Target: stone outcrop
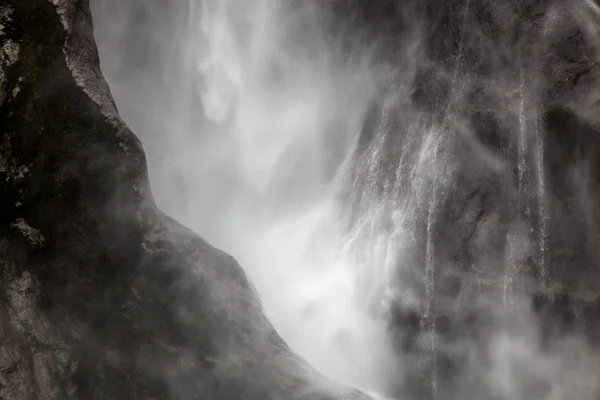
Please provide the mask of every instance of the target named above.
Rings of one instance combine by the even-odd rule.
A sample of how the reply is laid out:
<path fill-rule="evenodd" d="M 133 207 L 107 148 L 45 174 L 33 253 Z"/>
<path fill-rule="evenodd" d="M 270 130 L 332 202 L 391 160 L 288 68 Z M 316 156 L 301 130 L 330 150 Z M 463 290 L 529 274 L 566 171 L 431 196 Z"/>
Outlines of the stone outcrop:
<path fill-rule="evenodd" d="M 560 337 L 575 336 L 592 348 L 598 348 L 598 309 L 600 302 L 600 215 L 596 206 L 600 198 L 600 133 L 598 99 L 600 84 L 598 41 L 600 37 L 600 14 L 596 2 L 569 0 L 494 1 L 478 0 L 447 0 L 418 2 L 379 1 L 380 14 L 361 1 L 338 2 L 351 17 L 345 30 L 356 37 L 379 37 L 375 62 L 395 66 L 398 73 L 390 77 L 390 86 L 374 104 L 360 138 L 349 196 L 355 193 L 351 210 L 358 218 L 373 202 L 386 205 L 376 227 L 369 226 L 364 235 L 377 230 L 404 234 L 403 247 L 388 250 L 396 255 L 398 297 L 390 317 L 391 330 L 398 336 L 399 355 L 424 369 L 415 375 L 429 388 L 416 388 L 417 397 L 465 398 L 464 387 L 478 398 L 495 398 L 473 381 L 474 371 L 466 372 L 469 359 L 491 359 L 487 347 L 491 333 L 511 328 L 510 313 L 525 313 L 539 332 L 541 342 L 560 343 Z M 403 298 L 407 289 L 419 300 L 411 304 Z M 435 345 L 427 338 L 431 331 L 435 332 Z"/>
<path fill-rule="evenodd" d="M 1 0 L 0 9 L 0 399 L 15 400 L 50 399 L 263 399 L 366 399 L 365 394 L 328 382 L 291 352 L 264 315 L 257 296 L 237 262 L 155 208 L 148 182 L 144 152 L 137 138 L 121 120 L 99 68 L 88 0 Z"/>
<path fill-rule="evenodd" d="M 482 0 L 460 1 L 448 0 L 440 2 L 421 2 L 414 6 L 383 0 L 379 6 L 390 11 L 379 15 L 360 2 L 350 2 L 358 13 L 347 31 L 356 31 L 358 26 L 367 26 L 384 37 L 378 62 L 406 66 L 390 79 L 386 105 L 377 101 L 365 123 L 356 157 L 355 183 L 375 190 L 375 196 L 398 204 L 415 203 L 405 221 L 415 235 L 415 265 L 426 266 L 426 241 L 435 249 L 432 264 L 436 264 L 436 293 L 441 295 L 436 314 L 452 313 L 462 307 L 460 298 L 474 286 L 503 287 L 508 263 L 510 280 L 527 293 L 566 294 L 591 303 L 600 296 L 599 249 L 600 218 L 593 204 L 600 198 L 598 100 L 599 75 L 597 39 L 600 35 L 600 13 L 592 1 L 511 1 L 500 4 Z M 380 145 L 375 178 L 367 175 L 364 160 Z M 415 46 L 400 46 L 391 54 L 386 43 L 411 43 Z M 401 193 L 385 192 L 394 185 L 403 187 Z M 422 287 L 422 273 L 413 284 Z M 381 120 L 386 117 L 387 128 L 382 132 Z M 398 25 L 390 24 L 390 14 Z"/>

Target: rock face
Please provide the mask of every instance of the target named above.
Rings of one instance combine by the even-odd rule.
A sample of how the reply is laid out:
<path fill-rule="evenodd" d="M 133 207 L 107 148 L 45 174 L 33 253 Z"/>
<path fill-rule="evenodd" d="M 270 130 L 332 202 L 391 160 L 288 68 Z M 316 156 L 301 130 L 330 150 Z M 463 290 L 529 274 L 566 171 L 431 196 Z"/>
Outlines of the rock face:
<path fill-rule="evenodd" d="M 100 71 L 87 0 L 1 0 L 0 5 L 0 399 L 15 400 L 46 399 L 367 399 L 361 393 L 328 382 L 293 354 L 267 321 L 255 292 L 236 261 L 156 209 L 148 184 L 144 152 L 138 139 L 121 120 Z"/>
<path fill-rule="evenodd" d="M 395 14 L 398 27 L 379 31 L 384 38 L 379 62 L 406 66 L 400 76 L 393 76 L 385 98 L 375 104 L 365 124 L 356 157 L 356 180 L 364 189 L 365 196 L 396 197 L 393 201 L 415 203 L 413 216 L 418 264 L 425 266 L 427 241 L 435 248 L 433 263 L 441 266 L 436 285 L 439 289 L 449 286 L 454 275 L 498 287 L 503 284 L 507 254 L 514 257 L 509 275 L 528 292 L 567 293 L 578 298 L 592 301 L 598 298 L 600 286 L 598 240 L 600 225 L 597 212 L 592 205 L 600 195 L 598 159 L 599 131 L 597 92 L 599 84 L 598 53 L 595 42 L 600 32 L 598 7 L 591 1 L 543 1 L 505 2 L 500 6 L 487 1 L 450 1 L 424 3 L 418 6 L 382 1 L 379 7 L 391 9 L 385 16 L 363 10 L 358 2 L 352 2 L 359 16 L 349 26 L 390 26 L 390 15 Z M 376 176 L 365 177 L 366 159 L 378 145 L 381 150 L 376 161 Z M 387 43 L 409 44 L 412 36 L 413 47 L 399 45 L 396 55 L 388 53 Z M 402 193 L 392 193 L 388 188 L 403 185 Z M 437 310 L 441 313 L 450 312 L 442 301 Z M 427 226 L 433 209 L 435 222 Z"/>
<path fill-rule="evenodd" d="M 372 147 L 381 146 L 376 179 L 359 178 L 364 187 L 376 180 L 377 195 L 383 196 L 387 186 L 405 184 L 407 193 L 420 199 L 415 219 L 426 225 L 430 199 L 435 202 L 436 223 L 433 229 L 437 263 L 462 275 L 461 268 L 481 267 L 480 276 L 496 287 L 504 278 L 504 259 L 505 253 L 515 253 L 515 273 L 530 290 L 566 292 L 583 299 L 594 300 L 600 293 L 600 276 L 597 270 L 599 219 L 591 204 L 600 194 L 598 171 L 598 147 L 599 143 L 597 91 L 599 85 L 598 50 L 594 44 L 600 32 L 599 8 L 591 1 L 545 1 L 505 2 L 501 5 L 479 0 L 448 2 L 422 2 L 418 5 L 389 1 L 378 2 L 379 8 L 389 11 L 378 13 L 360 2 L 338 3 L 355 10 L 348 31 L 368 28 L 382 36 L 378 62 L 405 66 L 403 73 L 391 77 L 391 85 L 383 99 L 375 104 L 365 124 L 357 153 L 357 175 L 361 174 L 362 157 L 371 155 Z M 518 237 L 528 243 L 517 249 L 509 236 Z M 428 167 L 439 170 L 423 171 L 421 156 L 428 157 Z M 398 50 L 390 55 L 388 43 L 396 43 Z M 400 173 L 399 166 L 413 171 L 413 175 Z M 414 246 L 424 253 L 426 245 Z M 384 129 L 381 124 L 384 116 L 388 124 Z M 424 233 L 427 227 L 414 228 Z"/>
<path fill-rule="evenodd" d="M 598 307 L 600 296 L 600 216 L 596 206 L 600 198 L 600 132 L 598 115 L 600 14 L 596 2 L 562 0 L 519 1 L 451 0 L 434 2 L 379 2 L 390 11 L 380 15 L 358 2 L 351 2 L 356 16 L 349 26 L 365 26 L 383 36 L 378 61 L 401 67 L 365 124 L 356 157 L 355 187 L 352 213 L 360 216 L 368 203 L 381 202 L 387 209 L 376 223 L 379 229 L 406 235 L 402 249 L 394 248 L 399 292 L 391 318 L 394 331 L 399 332 L 401 353 L 416 351 L 430 354 L 433 360 L 424 379 L 430 381 L 426 397 L 465 398 L 465 394 L 444 379 L 467 367 L 467 360 L 496 328 L 489 327 L 504 317 L 492 316 L 493 311 L 480 304 L 482 297 L 504 308 L 509 315 L 514 303 L 529 302 L 542 336 L 580 333 L 591 346 L 597 349 Z M 469 385 L 478 398 L 494 398 L 494 394 L 479 392 L 473 381 Z M 474 338 L 468 350 L 456 350 L 466 337 Z M 438 344 L 421 340 L 433 331 Z M 396 15 L 397 27 L 389 24 L 390 15 Z M 403 299 L 409 290 L 418 301 Z M 383 23 L 391 29 L 377 30 Z M 389 43 L 400 44 L 391 51 Z"/>

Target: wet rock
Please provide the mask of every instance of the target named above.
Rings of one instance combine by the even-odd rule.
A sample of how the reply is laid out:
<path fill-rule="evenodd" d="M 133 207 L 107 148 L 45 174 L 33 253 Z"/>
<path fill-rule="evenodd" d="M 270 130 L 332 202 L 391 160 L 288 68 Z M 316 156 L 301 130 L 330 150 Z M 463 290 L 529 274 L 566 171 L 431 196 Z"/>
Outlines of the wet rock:
<path fill-rule="evenodd" d="M 599 297 L 600 277 L 595 272 L 599 260 L 595 243 L 600 227 L 593 204 L 600 195 L 597 172 L 598 142 L 597 105 L 589 99 L 598 92 L 596 40 L 600 23 L 596 9 L 587 1 L 541 1 L 492 3 L 486 0 L 437 2 L 438 8 L 404 6 L 402 12 L 411 14 L 419 21 L 418 40 L 421 47 L 416 69 L 408 79 L 411 85 L 396 106 L 393 127 L 387 130 L 380 158 L 392 166 L 377 170 L 380 186 L 393 185 L 401 159 L 415 175 L 408 178 L 401 196 L 412 196 L 427 204 L 436 195 L 435 224 L 432 228 L 439 278 L 435 284 L 442 293 L 446 282 L 443 275 L 448 269 L 457 268 L 467 281 L 486 279 L 498 283 L 504 279 L 505 256 L 512 252 L 518 280 L 523 280 L 529 293 L 545 289 L 591 300 Z M 356 174 L 362 174 L 360 160 L 369 145 L 375 146 L 382 109 L 376 109 L 365 122 L 357 155 Z M 427 205 L 419 205 L 414 209 L 417 240 L 414 251 L 421 254 L 426 246 Z M 420 165 L 415 152 L 425 152 L 429 140 L 436 140 L 436 147 L 426 164 Z M 407 125 L 416 124 L 420 143 L 415 146 L 407 134 Z M 375 26 L 386 22 L 381 16 L 357 13 Z M 426 180 L 416 187 L 417 176 L 424 167 L 434 170 L 423 173 Z M 424 187 L 439 187 L 423 196 L 417 191 Z M 510 243 L 515 238 L 519 249 Z M 399 27 L 394 34 L 403 35 Z"/>
<path fill-rule="evenodd" d="M 144 152 L 138 139 L 121 120 L 100 70 L 87 0 L 2 0 L 0 6 L 0 246 L 0 397 L 13 400 L 46 399 L 366 399 L 366 395 L 327 381 L 291 352 L 266 318 L 254 290 L 236 261 L 156 209 L 148 183 Z"/>
<path fill-rule="evenodd" d="M 389 250 L 398 252 L 397 281 L 417 289 L 418 300 L 406 305 L 400 294 L 389 323 L 398 338 L 399 354 L 423 354 L 432 358 L 416 367 L 419 385 L 430 385 L 429 389 L 414 389 L 415 397 L 435 397 L 430 380 L 435 357 L 457 361 L 479 347 L 496 322 L 507 320 L 503 314 L 483 322 L 472 330 L 464 320 L 498 309 L 523 308 L 551 337 L 557 325 L 570 328 L 559 332 L 583 332 L 596 349 L 600 344 L 594 336 L 600 323 L 595 312 L 600 296 L 599 216 L 596 205 L 600 199 L 598 100 L 598 47 L 600 20 L 596 3 L 576 0 L 491 2 L 483 0 L 422 2 L 422 7 L 404 7 L 418 22 L 414 31 L 419 52 L 400 46 L 398 52 L 417 59 L 414 70 L 404 70 L 408 87 L 398 95 L 392 127 L 383 132 L 378 127 L 385 114 L 379 108 L 365 122 L 355 165 L 358 186 L 350 190 L 360 192 L 377 181 L 379 199 L 391 195 L 383 188 L 398 185 L 402 188 L 384 201 L 403 215 L 401 227 L 413 241 L 406 248 Z M 463 398 L 452 382 L 452 368 L 439 367 L 437 394 L 445 398 Z M 376 152 L 380 153 L 376 178 L 361 160 Z M 464 353 L 453 353 L 459 343 L 473 333 L 477 338 Z M 401 317 L 409 312 L 419 316 L 419 328 Z M 358 217 L 364 212 L 359 199 L 349 207 Z M 485 296 L 497 306 L 475 307 Z M 430 330 L 437 331 L 436 345 L 426 341 Z M 381 16 L 371 15 L 371 25 L 384 22 Z M 447 318 L 452 329 L 441 329 Z M 407 171 L 400 179 L 397 171 Z M 416 126 L 417 134 L 409 132 Z"/>

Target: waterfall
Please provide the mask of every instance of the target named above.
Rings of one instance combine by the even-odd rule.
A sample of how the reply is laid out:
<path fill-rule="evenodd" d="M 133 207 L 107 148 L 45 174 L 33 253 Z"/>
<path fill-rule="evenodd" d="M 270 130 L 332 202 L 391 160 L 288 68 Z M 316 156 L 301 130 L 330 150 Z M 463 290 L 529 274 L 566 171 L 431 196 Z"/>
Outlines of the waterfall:
<path fill-rule="evenodd" d="M 421 323 L 421 330 L 427 334 L 428 340 L 426 347 L 432 358 L 430 385 L 431 395 L 433 399 L 437 398 L 438 383 L 437 356 L 436 319 L 432 309 L 434 304 L 435 284 L 435 251 L 433 235 L 435 224 L 435 215 L 437 206 L 436 202 L 437 194 L 434 190 L 428 211 L 427 226 L 426 262 L 425 279 L 425 307 Z"/>
<path fill-rule="evenodd" d="M 568 145 L 552 136 L 546 114 L 549 104 L 565 108 L 577 122 L 594 112 L 576 109 L 591 96 L 563 89 L 577 80 L 593 79 L 582 66 L 595 56 L 578 59 L 569 51 L 584 51 L 579 43 L 561 56 L 569 62 L 546 65 L 560 46 L 552 44 L 555 37 L 577 40 L 576 31 L 584 19 L 555 2 L 453 0 L 446 2 L 376 2 L 369 8 L 359 1 L 225 0 L 188 0 L 176 42 L 165 41 L 163 47 L 180 49 L 161 58 L 168 85 L 153 90 L 169 106 L 158 108 L 142 93 L 129 94 L 118 64 L 105 68 L 113 73 L 115 97 L 126 121 L 146 121 L 137 131 L 147 149 L 151 181 L 159 206 L 217 246 L 235 256 L 257 289 L 269 319 L 290 347 L 324 374 L 345 383 L 400 398 L 411 398 L 410 379 L 419 380 L 416 397 L 436 399 L 475 397 L 504 399 L 555 398 L 577 387 L 578 374 L 560 375 L 569 365 L 586 380 L 597 358 L 581 355 L 586 369 L 572 367 L 570 353 L 585 354 L 585 341 L 559 342 L 550 351 L 542 347 L 539 337 L 548 334 L 531 305 L 531 295 L 560 287 L 553 274 L 563 255 L 555 248 L 569 239 L 558 225 L 573 226 L 570 197 L 558 192 L 557 175 L 549 166 L 560 161 L 558 175 L 569 173 Z M 585 138 L 571 147 L 586 155 Z M 555 29 L 567 18 L 575 20 L 567 29 Z M 138 101 L 142 111 L 131 113 L 128 107 Z M 590 191 L 587 175 L 581 179 L 582 190 Z M 552 91 L 543 86 L 554 78 Z M 572 1 L 594 7 L 592 1 Z M 394 21 L 385 19 L 399 9 Z"/>
<path fill-rule="evenodd" d="M 540 277 L 542 289 L 546 289 L 548 284 L 547 267 L 547 245 L 548 227 L 549 213 L 547 204 L 546 181 L 546 175 L 544 169 L 544 139 L 543 132 L 539 126 L 539 117 L 536 117 L 534 122 L 535 142 L 535 159 L 537 183 L 538 217 L 538 246 L 539 256 L 538 260 L 540 269 Z"/>
<path fill-rule="evenodd" d="M 291 12 L 286 1 L 191 1 L 185 61 L 194 66 L 186 78 L 200 100 L 198 109 L 191 109 L 184 120 L 193 121 L 176 132 L 182 139 L 174 161 L 186 180 L 187 195 L 195 204 L 171 211 L 214 244 L 234 255 L 245 269 L 258 291 L 269 319 L 291 347 L 327 376 L 368 390 L 383 391 L 397 369 L 397 361 L 390 346 L 384 313 L 370 307 L 374 296 L 386 301 L 379 293 L 387 286 L 383 265 L 393 262 L 393 255 L 385 255 L 388 236 L 381 233 L 375 216 L 386 213 L 374 186 L 367 189 L 369 211 L 374 218 L 366 217 L 364 227 L 370 240 L 353 242 L 352 233 L 343 229 L 344 216 L 338 193 L 356 142 L 364 114 L 375 90 L 376 72 L 363 62 L 342 64 L 337 61 L 335 45 L 324 42 L 318 30 L 318 14 L 308 6 L 298 6 Z M 368 160 L 372 173 L 377 172 L 379 160 L 377 148 L 382 149 L 387 127 L 383 119 L 375 147 Z M 306 25 L 317 29 L 307 33 Z"/>
<path fill-rule="evenodd" d="M 519 69 L 519 102 L 518 117 L 517 140 L 517 173 L 516 210 L 516 220 L 520 222 L 528 223 L 531 215 L 528 196 L 530 185 L 528 178 L 529 150 L 530 145 L 528 125 L 529 120 L 526 114 L 528 105 L 527 94 L 528 93 L 525 81 L 525 70 L 522 65 Z M 517 242 L 522 240 L 520 231 L 515 234 L 510 232 L 508 239 L 510 253 L 505 267 L 504 288 L 504 305 L 507 312 L 510 312 L 513 306 L 514 278 L 519 267 L 519 264 L 524 261 L 519 257 L 519 245 Z"/>

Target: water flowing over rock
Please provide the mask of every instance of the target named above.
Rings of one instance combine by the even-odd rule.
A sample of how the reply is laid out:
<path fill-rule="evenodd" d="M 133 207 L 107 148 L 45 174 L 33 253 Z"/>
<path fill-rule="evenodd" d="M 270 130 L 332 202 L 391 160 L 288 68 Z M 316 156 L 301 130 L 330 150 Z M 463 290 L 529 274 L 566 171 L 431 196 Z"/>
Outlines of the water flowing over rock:
<path fill-rule="evenodd" d="M 594 400 L 600 396 L 600 213 L 600 146 L 599 79 L 600 7 L 595 0 L 301 0 L 92 0 L 100 58 L 96 49 L 88 0 L 0 0 L 0 399 L 368 399 L 367 395 L 325 379 L 316 369 L 357 386 L 367 383 L 394 399 L 555 399 Z M 158 209 L 155 200 L 166 210 L 239 258 L 242 265 Z M 140 136 L 155 174 L 151 194 L 145 151 L 122 117 Z M 285 296 L 301 298 L 299 305 L 288 306 Z M 111 88 L 102 77 L 99 57 Z M 314 360 L 315 369 L 300 356 Z"/>
<path fill-rule="evenodd" d="M 252 286 L 237 262 L 158 210 L 149 189 L 144 151 L 139 141 L 119 117 L 109 89 L 100 72 L 88 1 L 4 0 L 0 2 L 0 332 L 0 398 L 10 400 L 59 399 L 368 399 L 364 394 L 328 382 L 291 351 L 268 322 Z"/>
<path fill-rule="evenodd" d="M 328 191 L 321 197 L 341 207 L 334 218 L 322 217 L 324 225 L 336 225 L 336 240 L 326 240 L 319 229 L 311 227 L 315 243 L 299 241 L 312 254 L 331 246 L 353 280 L 357 299 L 377 320 L 385 320 L 399 363 L 381 389 L 397 398 L 464 399 L 596 398 L 600 390 L 597 383 L 598 351 L 598 214 L 594 206 L 599 195 L 598 69 L 599 7 L 592 0 L 526 0 L 522 1 L 454 0 L 406 1 L 391 0 L 271 1 L 249 0 L 242 6 L 232 1 L 187 1 L 184 6 L 166 2 L 162 9 L 137 20 L 141 30 L 119 38 L 101 13 L 117 3 L 105 0 L 98 17 L 104 27 L 99 40 L 107 51 L 123 53 L 124 63 L 109 68 L 111 80 L 132 86 L 117 92 L 133 124 L 143 124 L 149 119 L 137 117 L 147 108 L 161 110 L 150 102 L 139 102 L 135 98 L 176 83 L 182 88 L 165 91 L 177 109 L 171 121 L 193 121 L 178 130 L 189 132 L 193 139 L 179 137 L 185 148 L 172 147 L 181 169 L 154 181 L 175 190 L 181 177 L 181 198 L 211 206 L 211 212 L 181 212 L 181 218 L 198 219 L 197 227 L 220 225 L 213 213 L 223 198 L 241 198 L 245 205 L 236 207 L 235 226 L 243 226 L 238 215 L 267 214 L 268 218 L 248 219 L 278 226 L 279 216 L 290 211 L 280 204 L 290 202 L 293 215 L 302 211 L 296 204 Z M 192 158 L 212 155 L 204 146 L 240 162 L 214 161 L 227 181 L 213 197 L 192 191 L 196 182 L 213 183 L 181 155 L 190 146 Z M 297 129 L 280 122 L 285 111 L 312 104 L 305 90 L 326 98 L 333 91 L 334 101 L 318 103 L 325 115 L 298 112 Z M 281 264 L 298 255 L 296 240 L 267 241 L 269 252 L 289 243 Z M 172 138 L 158 133 L 144 138 L 157 155 Z M 174 56 L 182 64 L 147 65 L 128 48 L 164 62 Z M 265 114 L 248 118 L 256 102 L 277 101 Z M 345 122 L 357 117 L 361 127 L 354 132 L 354 123 L 335 126 L 338 111 Z M 126 79 L 120 70 L 128 66 L 146 79 Z M 291 236 L 308 224 L 292 224 L 278 231 Z M 317 84 L 296 76 L 307 64 Z M 237 131 L 260 132 L 256 145 Z M 208 139 L 197 133 L 194 125 L 211 127 Z M 320 176 L 311 182 L 310 171 L 324 161 Z M 169 162 L 156 155 L 157 170 L 168 169 Z M 262 85 L 284 86 L 273 97 Z M 280 151 L 274 158 L 264 144 L 273 142 Z M 256 168 L 266 159 L 278 173 Z M 240 242 L 261 234 L 260 229 L 251 229 Z M 198 80 L 209 83 L 197 90 L 187 88 Z M 173 211 L 185 207 L 184 201 L 175 205 L 162 199 Z M 295 142 L 311 135 L 318 137 L 298 147 Z M 321 68 L 330 73 L 329 80 L 319 81 Z M 371 336 L 373 348 L 387 337 Z M 161 43 L 155 29 L 174 43 Z M 180 38 L 192 38 L 192 45 L 178 45 Z M 358 341 L 353 350 L 359 355 L 365 343 Z M 249 194 L 236 188 L 246 185 L 256 191 Z M 317 125 L 324 121 L 334 126 L 328 130 Z M 288 318 L 298 324 L 300 312 Z M 223 241 L 241 254 L 240 246 Z M 260 295 L 271 295 L 265 284 Z M 374 358 L 387 366 L 387 357 Z M 211 147 L 223 137 L 224 145 Z M 336 287 L 338 298 L 346 292 Z"/>
<path fill-rule="evenodd" d="M 599 298 L 599 215 L 594 206 L 600 194 L 598 102 L 599 76 L 597 43 L 600 36 L 598 6 L 591 1 L 511 1 L 503 3 L 473 0 L 426 2 L 412 8 L 396 2 L 383 2 L 418 21 L 386 34 L 391 38 L 414 38 L 415 46 L 402 46 L 391 60 L 388 48 L 381 56 L 382 62 L 402 65 L 383 97 L 374 103 L 370 118 L 365 121 L 346 195 L 351 197 L 349 230 L 364 241 L 378 241 L 375 231 L 388 242 L 376 252 L 389 254 L 378 268 L 395 271 L 379 292 L 388 304 L 401 355 L 418 359 L 414 373 L 420 383 L 412 392 L 430 398 L 463 398 L 474 392 L 478 398 L 513 398 L 547 397 L 575 383 L 556 383 L 545 372 L 519 377 L 514 368 L 527 368 L 511 359 L 504 374 L 511 379 L 505 392 L 494 394 L 493 385 L 472 380 L 481 373 L 469 369 L 488 368 L 496 361 L 489 344 L 495 334 L 522 336 L 527 329 L 529 346 L 554 343 L 539 353 L 568 355 L 561 341 L 579 335 L 582 349 L 595 348 L 587 360 L 597 364 L 597 310 Z M 574 391 L 562 396 L 598 396 L 598 386 Z M 373 29 L 386 22 L 388 15 L 364 17 Z"/>

